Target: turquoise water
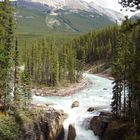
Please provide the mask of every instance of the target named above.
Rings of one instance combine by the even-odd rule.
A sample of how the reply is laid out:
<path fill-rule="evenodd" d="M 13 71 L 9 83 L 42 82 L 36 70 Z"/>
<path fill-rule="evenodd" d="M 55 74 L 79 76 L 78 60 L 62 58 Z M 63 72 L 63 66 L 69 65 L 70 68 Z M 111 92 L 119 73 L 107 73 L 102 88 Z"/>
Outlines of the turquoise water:
<path fill-rule="evenodd" d="M 112 81 L 108 79 L 104 78 L 91 74 L 85 73 L 83 76 L 92 83 L 89 86 L 73 95 L 65 97 L 55 96 L 41 97 L 37 96 L 33 96 L 33 103 L 46 104 L 52 104 L 49 106 L 51 106 L 57 109 L 61 109 L 65 112 L 69 114 L 69 116 L 64 122 L 65 136 L 65 140 L 67 139 L 67 133 L 69 124 L 74 123 L 75 125 L 77 136 L 76 135 L 76 140 L 98 140 L 98 137 L 95 136 L 92 131 L 88 129 L 90 120 L 93 116 L 98 116 L 100 113 L 100 111 L 110 111 L 111 108 L 110 107 L 112 95 Z M 78 107 L 71 109 L 71 104 L 75 101 L 79 101 L 80 104 L 79 107 Z M 95 109 L 95 111 L 90 113 L 91 112 L 87 112 L 87 109 L 90 107 L 94 107 Z"/>

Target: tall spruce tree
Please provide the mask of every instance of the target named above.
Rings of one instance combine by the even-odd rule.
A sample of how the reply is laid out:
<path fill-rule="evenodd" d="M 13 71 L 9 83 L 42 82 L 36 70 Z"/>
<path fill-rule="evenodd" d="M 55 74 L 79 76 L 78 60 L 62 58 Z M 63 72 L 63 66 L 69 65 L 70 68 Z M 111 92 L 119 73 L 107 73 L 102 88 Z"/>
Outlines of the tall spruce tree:
<path fill-rule="evenodd" d="M 134 45 L 134 55 L 133 70 L 132 75 L 133 73 L 132 88 L 132 101 L 133 107 L 132 105 L 133 110 L 132 108 L 133 112 L 133 119 L 136 129 L 136 133 L 137 135 L 140 134 L 140 126 L 139 128 L 140 124 L 140 62 L 139 64 L 140 60 L 140 44 L 139 46 L 140 42 L 140 27 L 139 20 L 134 30 L 133 35 L 133 41 L 135 42 Z"/>
<path fill-rule="evenodd" d="M 18 42 L 17 37 L 15 41 L 15 46 L 13 52 L 13 59 L 14 67 L 13 80 L 13 84 L 14 82 L 13 87 L 13 95 L 14 95 L 13 99 L 15 107 L 19 107 L 21 98 L 20 96 L 20 92 L 19 89 L 20 91 L 19 87 L 20 88 L 19 84 L 20 85 L 19 81 L 20 81 L 19 66 L 19 55 L 18 46 Z"/>
<path fill-rule="evenodd" d="M 0 91 L 1 89 L 0 97 L 0 101 L 4 106 L 5 111 L 6 111 L 7 97 L 9 95 L 10 91 L 10 83 L 9 83 L 11 76 L 10 78 L 11 66 L 11 51 L 13 47 L 13 20 L 12 9 L 8 0 L 4 0 L 3 2 L 0 2 L 0 71 L 1 69 L 0 78 Z"/>

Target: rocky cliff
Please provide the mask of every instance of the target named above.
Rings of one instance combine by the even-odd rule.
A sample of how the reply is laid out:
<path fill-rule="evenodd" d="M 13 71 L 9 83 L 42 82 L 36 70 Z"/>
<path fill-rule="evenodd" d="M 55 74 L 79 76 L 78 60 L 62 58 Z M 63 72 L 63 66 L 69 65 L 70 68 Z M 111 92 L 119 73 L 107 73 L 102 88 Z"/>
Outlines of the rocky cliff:
<path fill-rule="evenodd" d="M 134 130 L 130 123 L 125 121 L 119 120 L 112 118 L 112 115 L 109 113 L 101 112 L 101 114 L 99 116 L 93 117 L 90 123 L 90 127 L 92 131 L 93 131 L 96 136 L 99 136 L 99 139 L 102 140 L 127 140 L 125 139 L 134 135 Z"/>
<path fill-rule="evenodd" d="M 33 122 L 28 123 L 24 123 L 22 127 L 21 132 L 19 135 L 18 140 L 63 140 L 64 136 L 64 133 L 63 122 L 66 117 L 66 115 L 62 112 L 64 111 L 49 110 L 42 112 L 41 116 L 37 117 L 37 116 L 31 121 Z"/>

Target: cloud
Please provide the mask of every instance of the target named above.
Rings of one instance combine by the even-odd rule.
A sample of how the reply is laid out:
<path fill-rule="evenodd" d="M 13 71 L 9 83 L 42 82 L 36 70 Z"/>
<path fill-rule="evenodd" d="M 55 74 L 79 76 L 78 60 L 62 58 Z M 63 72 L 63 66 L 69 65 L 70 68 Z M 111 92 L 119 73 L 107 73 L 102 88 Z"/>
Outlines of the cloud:
<path fill-rule="evenodd" d="M 118 2 L 118 0 L 83 0 L 89 2 L 90 2 L 94 1 L 93 2 L 105 8 L 107 8 L 112 9 L 121 13 L 124 15 L 127 15 L 130 16 L 132 15 L 135 14 L 129 11 L 124 11 L 126 10 L 122 8 L 122 7 Z M 120 10 L 123 9 L 122 11 Z"/>
<path fill-rule="evenodd" d="M 91 2 L 92 1 L 97 4 L 102 6 L 103 7 L 116 10 L 116 11 L 120 11 L 121 7 L 122 8 L 120 4 L 119 5 L 118 0 L 86 0 L 84 1 Z"/>

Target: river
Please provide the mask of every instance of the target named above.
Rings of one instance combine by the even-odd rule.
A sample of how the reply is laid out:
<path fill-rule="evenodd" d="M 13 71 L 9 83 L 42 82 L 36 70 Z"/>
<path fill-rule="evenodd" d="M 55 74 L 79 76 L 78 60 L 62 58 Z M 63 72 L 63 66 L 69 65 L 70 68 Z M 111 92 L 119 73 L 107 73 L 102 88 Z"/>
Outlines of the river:
<path fill-rule="evenodd" d="M 65 97 L 55 96 L 51 96 L 43 97 L 33 96 L 33 102 L 36 103 L 43 103 L 52 104 L 53 107 L 57 109 L 61 109 L 69 115 L 67 119 L 64 122 L 65 136 L 65 140 L 67 140 L 67 136 L 68 128 L 69 124 L 75 123 L 76 133 L 77 135 L 75 140 L 98 140 L 98 139 L 90 129 L 89 131 L 89 125 L 90 119 L 94 116 L 98 116 L 100 113 L 100 111 L 110 111 L 111 109 L 110 107 L 112 95 L 112 81 L 106 78 L 103 78 L 92 74 L 84 73 L 83 76 L 92 83 L 84 89 L 83 89 L 79 91 L 75 94 L 70 96 Z M 71 106 L 74 101 L 79 101 L 80 104 L 79 107 L 73 108 L 72 110 Z M 90 107 L 94 107 L 96 111 L 92 112 L 87 112 L 87 109 Z"/>

